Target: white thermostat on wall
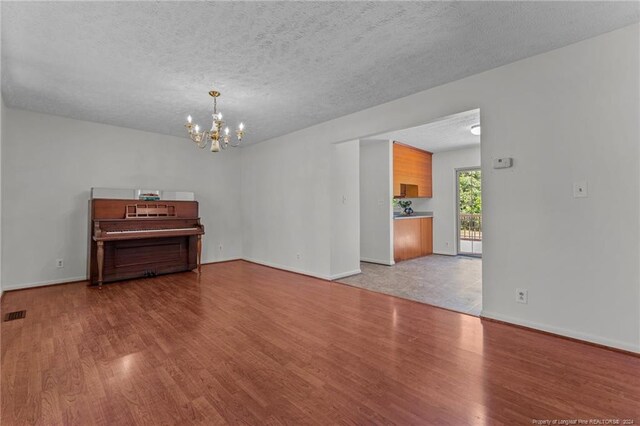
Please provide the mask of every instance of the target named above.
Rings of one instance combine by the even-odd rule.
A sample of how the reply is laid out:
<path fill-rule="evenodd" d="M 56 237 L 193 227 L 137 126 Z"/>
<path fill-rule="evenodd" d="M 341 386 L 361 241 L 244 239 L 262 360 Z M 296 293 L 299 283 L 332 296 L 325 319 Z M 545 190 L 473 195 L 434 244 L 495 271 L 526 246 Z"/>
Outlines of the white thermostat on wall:
<path fill-rule="evenodd" d="M 494 159 L 493 164 L 493 168 L 496 169 L 508 168 L 512 167 L 513 161 L 513 159 L 508 157 L 504 157 L 506 158 L 500 158 Z"/>

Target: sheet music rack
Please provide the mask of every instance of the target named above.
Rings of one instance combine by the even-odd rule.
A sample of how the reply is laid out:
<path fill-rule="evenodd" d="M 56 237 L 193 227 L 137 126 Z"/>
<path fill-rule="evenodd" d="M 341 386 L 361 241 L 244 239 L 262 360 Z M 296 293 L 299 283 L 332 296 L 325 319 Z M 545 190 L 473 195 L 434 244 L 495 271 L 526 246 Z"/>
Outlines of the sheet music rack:
<path fill-rule="evenodd" d="M 176 217 L 175 206 L 164 204 L 156 204 L 158 203 L 150 204 L 147 203 L 143 204 L 137 204 L 127 205 L 125 218 L 134 218 L 157 217 Z"/>

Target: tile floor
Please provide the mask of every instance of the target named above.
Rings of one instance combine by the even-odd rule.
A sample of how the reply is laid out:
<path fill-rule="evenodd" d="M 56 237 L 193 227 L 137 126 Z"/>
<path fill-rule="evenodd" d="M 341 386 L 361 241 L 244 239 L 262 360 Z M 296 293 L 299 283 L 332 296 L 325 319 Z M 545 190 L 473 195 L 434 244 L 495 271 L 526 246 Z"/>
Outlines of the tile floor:
<path fill-rule="evenodd" d="M 343 283 L 362 288 L 450 309 L 456 311 L 478 316 L 481 310 L 482 302 L 481 282 L 482 260 L 476 257 L 432 255 L 424 257 L 401 262 L 391 266 L 362 262 L 360 267 L 363 273 L 338 280 Z"/>

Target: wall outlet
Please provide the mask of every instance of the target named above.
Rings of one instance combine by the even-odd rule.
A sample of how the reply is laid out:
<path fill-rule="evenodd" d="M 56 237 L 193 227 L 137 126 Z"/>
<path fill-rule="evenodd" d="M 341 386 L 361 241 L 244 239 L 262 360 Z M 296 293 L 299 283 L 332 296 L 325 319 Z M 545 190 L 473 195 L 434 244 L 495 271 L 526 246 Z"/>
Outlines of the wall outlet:
<path fill-rule="evenodd" d="M 296 257 L 299 261 L 302 257 L 303 256 L 299 253 L 298 254 L 297 252 Z"/>
<path fill-rule="evenodd" d="M 519 303 L 527 304 L 528 302 L 528 290 L 526 289 L 522 289 L 518 288 L 517 290 L 516 288 L 516 301 Z"/>
<path fill-rule="evenodd" d="M 64 266 L 64 260 L 62 259 L 57 259 L 56 262 L 56 267 L 59 268 L 63 268 Z"/>
<path fill-rule="evenodd" d="M 575 182 L 573 185 L 573 194 L 574 198 L 581 198 L 588 197 L 588 186 L 587 181 L 578 181 L 580 182 Z"/>
<path fill-rule="evenodd" d="M 223 244 L 219 244 L 219 249 L 222 253 L 223 249 Z"/>

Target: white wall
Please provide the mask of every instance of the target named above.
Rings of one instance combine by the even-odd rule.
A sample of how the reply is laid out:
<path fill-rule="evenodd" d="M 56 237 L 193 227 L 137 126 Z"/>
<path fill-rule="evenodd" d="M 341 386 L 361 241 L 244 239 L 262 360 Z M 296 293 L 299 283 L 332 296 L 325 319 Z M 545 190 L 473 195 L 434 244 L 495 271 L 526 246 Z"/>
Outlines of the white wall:
<path fill-rule="evenodd" d="M 331 170 L 331 259 L 330 263 L 331 269 L 331 279 L 336 279 L 360 273 L 360 231 L 359 220 L 360 214 L 359 191 L 359 162 L 360 148 L 358 139 L 347 142 L 332 145 Z"/>
<path fill-rule="evenodd" d="M 360 260 L 389 265 L 394 265 L 393 244 L 392 213 L 393 208 L 391 202 L 393 196 L 392 191 L 392 145 L 390 140 L 360 140 L 360 147 Z"/>
<path fill-rule="evenodd" d="M 246 147 L 242 149 L 242 205 L 244 232 L 244 256 L 247 260 L 304 273 L 324 278 L 331 278 L 330 252 L 331 244 L 331 207 L 330 196 L 331 144 L 317 135 L 313 138 L 285 137 Z"/>
<path fill-rule="evenodd" d="M 434 153 L 432 159 L 433 193 L 433 199 L 412 199 L 414 211 L 433 211 L 434 216 L 433 223 L 433 245 L 435 254 L 456 255 L 456 235 L 457 231 L 456 216 L 456 169 L 481 166 L 481 149 L 478 147 Z"/>
<path fill-rule="evenodd" d="M 2 270 L 2 282 L 5 290 L 41 284 L 85 279 L 87 262 L 88 201 L 91 187 L 134 188 L 138 187 L 194 191 L 200 204 L 200 214 L 206 231 L 203 247 L 203 262 L 242 257 L 240 201 L 240 153 L 237 149 L 217 154 L 197 149 L 190 140 L 7 108 L 5 112 L 2 160 Z M 64 268 L 58 269 L 55 264 L 57 258 L 64 258 Z M 224 251 L 218 250 L 221 243 Z"/>
<path fill-rule="evenodd" d="M 2 241 L 2 150 L 4 137 L 5 128 L 4 124 L 5 120 L 5 108 L 4 102 L 0 94 L 0 242 Z M 2 244 L 0 243 L 0 297 L 2 296 L 4 289 L 3 281 L 2 276 Z"/>
<path fill-rule="evenodd" d="M 244 253 L 261 262 L 302 269 L 310 274 L 325 275 L 330 274 L 330 144 L 423 124 L 440 117 L 475 108 L 481 108 L 483 130 L 482 153 L 485 240 L 483 244 L 483 315 L 616 347 L 640 352 L 640 225 L 639 114 L 639 28 L 638 24 L 610 33 L 289 134 L 243 150 L 243 217 L 246 224 Z M 585 179 L 589 181 L 589 198 L 572 198 L 572 182 Z M 511 169 L 493 170 L 490 165 L 493 157 L 513 157 L 516 165 Z M 529 289 L 529 305 L 515 303 L 515 290 L 518 286 Z M 295 251 L 303 250 L 306 258 L 296 261 Z"/>

